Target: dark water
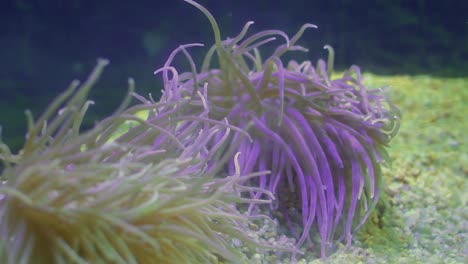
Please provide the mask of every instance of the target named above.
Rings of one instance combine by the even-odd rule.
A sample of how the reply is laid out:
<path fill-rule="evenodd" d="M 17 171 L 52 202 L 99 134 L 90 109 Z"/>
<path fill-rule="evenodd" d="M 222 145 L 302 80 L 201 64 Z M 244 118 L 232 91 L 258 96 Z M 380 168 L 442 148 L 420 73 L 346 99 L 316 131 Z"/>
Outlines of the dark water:
<path fill-rule="evenodd" d="M 65 88 L 73 78 L 83 79 L 89 73 L 98 57 L 111 59 L 111 64 L 91 96 L 97 103 L 90 112 L 88 123 L 109 113 L 116 107 L 126 90 L 126 81 L 129 76 L 136 78 L 138 92 L 142 94 L 152 93 L 157 95 L 160 88 L 160 79 L 152 74 L 154 70 L 160 67 L 173 49 L 184 43 L 199 42 L 211 45 L 213 41 L 211 29 L 207 20 L 198 10 L 181 0 L 165 1 L 156 0 L 148 1 L 21 0 L 15 1 L 2 0 L 0 4 L 0 123 L 4 140 L 15 150 L 21 146 L 25 129 L 24 109 L 30 108 L 37 116 L 56 94 Z M 379 0 L 369 1 L 333 0 L 327 1 L 301 0 L 276 1 L 272 0 L 201 0 L 197 1 L 210 10 L 220 24 L 223 38 L 236 35 L 248 20 L 256 21 L 250 32 L 266 29 L 280 29 L 292 36 L 303 23 L 312 23 L 318 25 L 318 29 L 308 31 L 299 43 L 310 49 L 309 53 L 302 55 L 303 59 L 315 60 L 326 55 L 322 48 L 326 44 L 332 45 L 336 52 L 336 68 L 343 69 L 352 64 L 357 64 L 365 70 L 383 74 L 422 74 L 459 76 L 466 74 L 468 67 L 468 1 L 458 0 L 435 1 L 413 0 Z M 204 53 L 207 48 L 196 48 L 190 51 L 196 56 Z M 187 65 L 181 63 L 182 70 Z"/>

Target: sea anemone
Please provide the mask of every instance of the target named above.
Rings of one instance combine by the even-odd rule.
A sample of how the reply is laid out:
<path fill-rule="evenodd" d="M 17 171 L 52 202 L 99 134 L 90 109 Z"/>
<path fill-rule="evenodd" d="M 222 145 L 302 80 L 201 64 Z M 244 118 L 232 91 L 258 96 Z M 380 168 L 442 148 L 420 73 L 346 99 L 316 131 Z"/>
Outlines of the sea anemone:
<path fill-rule="evenodd" d="M 24 147 L 18 155 L 13 155 L 5 144 L 1 144 L 0 159 L 5 163 L 0 190 L 0 263 L 9 263 L 217 263 L 221 261 L 240 262 L 242 255 L 230 245 L 229 238 L 237 238 L 253 249 L 260 245 L 246 235 L 249 218 L 239 213 L 233 204 L 241 202 L 248 203 L 269 203 L 267 199 L 241 199 L 233 190 L 244 192 L 254 189 L 239 185 L 240 166 L 236 165 L 236 170 L 232 177 L 216 178 L 207 169 L 206 157 L 215 154 L 217 145 L 210 147 L 202 144 L 221 133 L 217 138 L 227 138 L 230 128 L 226 123 L 213 121 L 214 125 L 205 118 L 201 123 L 207 131 L 196 130 L 196 138 L 192 138 L 185 133 L 173 134 L 170 127 L 186 126 L 177 120 L 168 121 L 161 109 L 172 109 L 173 105 L 163 102 L 143 104 L 128 108 L 129 96 L 114 114 L 98 123 L 90 130 L 82 132 L 80 126 L 86 111 L 91 102 L 86 100 L 87 94 L 108 62 L 101 59 L 88 80 L 81 86 L 76 82 L 53 102 L 41 117 L 36 121 L 28 113 L 29 127 Z M 142 109 L 149 110 L 151 123 L 132 114 Z M 120 131 L 123 124 L 133 122 L 133 127 L 127 131 Z M 149 141 L 154 141 L 155 134 L 159 145 L 143 145 Z M 133 81 L 130 81 L 130 95 L 133 89 Z M 197 98 L 186 103 L 197 104 Z M 258 190 L 270 197 L 269 192 Z M 202 96 L 198 100 L 207 100 Z"/>
<path fill-rule="evenodd" d="M 385 148 L 398 131 L 400 115 L 397 108 L 390 101 L 382 89 L 369 89 L 364 86 L 359 67 L 353 66 L 340 77 L 332 78 L 333 50 L 328 45 L 329 57 L 328 64 L 320 59 L 315 67 L 310 61 L 298 62 L 292 60 L 285 65 L 280 57 L 287 51 L 307 51 L 304 47 L 296 45 L 304 30 L 316 27 L 306 23 L 291 39 L 280 30 L 267 30 L 245 37 L 253 21 L 246 24 L 239 35 L 223 41 L 215 19 L 204 7 L 191 0 L 184 0 L 202 11 L 210 21 L 216 41 L 206 55 L 199 73 L 194 64 L 190 58 L 192 72 L 183 75 L 193 77 L 179 82 L 178 87 L 179 93 L 194 94 L 202 84 L 207 84 L 207 106 L 210 110 L 208 117 L 219 120 L 226 119 L 231 124 L 247 131 L 252 138 L 246 137 L 237 132 L 232 133 L 222 150 L 229 153 L 242 152 L 239 161 L 242 176 L 257 171 L 271 170 L 271 174 L 264 174 L 255 179 L 248 179 L 249 183 L 271 192 L 278 198 L 269 208 L 282 214 L 293 235 L 297 238 L 297 247 L 308 241 L 311 247 L 316 233 L 321 241 L 321 255 L 326 256 L 335 244 L 345 239 L 348 246 L 352 241 L 353 235 L 366 220 L 378 201 L 382 182 L 381 164 L 389 162 Z M 275 39 L 279 37 L 285 40 L 265 61 L 261 59 L 259 48 Z M 229 175 L 235 171 L 232 158 L 226 167 Z M 215 52 L 218 58 L 219 67 L 210 67 Z M 251 191 L 251 198 L 260 198 L 264 194 Z M 250 212 L 256 207 L 251 205 Z"/>

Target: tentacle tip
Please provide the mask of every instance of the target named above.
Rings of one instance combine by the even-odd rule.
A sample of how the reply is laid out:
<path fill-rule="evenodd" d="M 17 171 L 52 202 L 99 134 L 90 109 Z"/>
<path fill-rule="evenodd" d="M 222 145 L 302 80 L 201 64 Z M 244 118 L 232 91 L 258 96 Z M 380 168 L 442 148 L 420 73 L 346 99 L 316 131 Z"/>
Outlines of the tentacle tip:
<path fill-rule="evenodd" d="M 108 65 L 110 62 L 110 60 L 105 58 L 98 58 L 97 61 L 98 64 L 104 66 Z"/>
<path fill-rule="evenodd" d="M 317 25 L 309 23 L 305 23 L 303 27 L 308 28 L 313 28 L 317 29 L 319 27 Z"/>

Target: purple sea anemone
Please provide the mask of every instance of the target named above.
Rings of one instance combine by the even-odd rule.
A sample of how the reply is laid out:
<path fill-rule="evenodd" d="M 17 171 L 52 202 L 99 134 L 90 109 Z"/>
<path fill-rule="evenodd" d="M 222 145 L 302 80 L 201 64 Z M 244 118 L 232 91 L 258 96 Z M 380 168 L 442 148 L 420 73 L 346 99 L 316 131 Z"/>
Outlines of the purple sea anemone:
<path fill-rule="evenodd" d="M 291 39 L 280 30 L 267 30 L 245 37 L 252 22 L 248 22 L 238 36 L 222 41 L 220 32 L 215 20 L 205 8 L 191 0 L 185 0 L 199 9 L 208 17 L 214 31 L 215 43 L 207 53 L 200 73 L 196 69 L 195 64 L 183 47 L 178 49 L 188 56 L 193 72 L 180 75 L 177 81 L 165 79 L 166 87 L 177 84 L 177 89 L 172 89 L 172 93 L 185 93 L 187 97 L 195 95 L 202 87 L 206 87 L 206 107 L 210 109 L 209 117 L 218 120 L 226 119 L 229 123 L 247 131 L 251 138 L 236 132 L 229 137 L 229 144 L 224 145 L 224 153 L 240 152 L 239 163 L 242 175 L 257 171 L 271 170 L 271 174 L 265 174 L 256 179 L 249 179 L 249 183 L 268 190 L 278 197 L 270 209 L 281 213 L 286 223 L 297 240 L 297 248 L 307 241 L 312 247 L 315 233 L 321 240 L 321 255 L 326 256 L 334 244 L 346 240 L 347 246 L 351 243 L 353 235 L 365 221 L 378 201 L 381 187 L 381 164 L 389 162 L 384 148 L 398 131 L 400 114 L 397 109 L 389 100 L 381 89 L 369 90 L 364 85 L 359 67 L 353 66 L 340 77 L 333 79 L 331 75 L 333 56 L 333 50 L 328 45 L 329 63 L 320 60 L 315 67 L 310 61 L 299 62 L 293 61 L 284 64 L 280 57 L 287 51 L 307 51 L 304 47 L 295 44 L 306 29 L 316 27 L 306 23 Z M 286 42 L 281 45 L 265 60 L 261 59 L 259 48 L 266 43 L 273 41 L 278 36 Z M 211 68 L 211 62 L 215 52 L 218 58 L 219 68 Z M 232 158 L 227 164 L 227 173 L 232 174 L 235 167 Z M 260 198 L 264 193 L 251 191 L 251 198 Z M 165 72 L 171 70 L 169 59 Z M 250 212 L 256 207 L 251 205 Z"/>

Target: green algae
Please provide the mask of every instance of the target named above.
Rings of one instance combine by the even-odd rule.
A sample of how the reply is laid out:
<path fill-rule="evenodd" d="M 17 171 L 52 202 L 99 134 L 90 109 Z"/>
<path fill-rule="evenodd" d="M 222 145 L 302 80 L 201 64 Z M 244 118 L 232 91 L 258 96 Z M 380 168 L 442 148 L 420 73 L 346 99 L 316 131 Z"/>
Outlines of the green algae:
<path fill-rule="evenodd" d="M 384 194 L 375 211 L 357 237 L 355 244 L 348 251 L 343 248 L 329 258 L 327 263 L 466 263 L 468 259 L 467 253 L 468 225 L 467 193 L 468 161 L 468 123 L 466 117 L 468 110 L 468 78 L 436 78 L 429 76 L 381 76 L 365 74 L 366 82 L 370 87 L 390 86 L 389 94 L 402 113 L 402 120 L 399 134 L 392 142 L 389 150 L 392 161 L 391 167 L 385 168 Z M 320 263 L 319 259 L 308 263 Z"/>

